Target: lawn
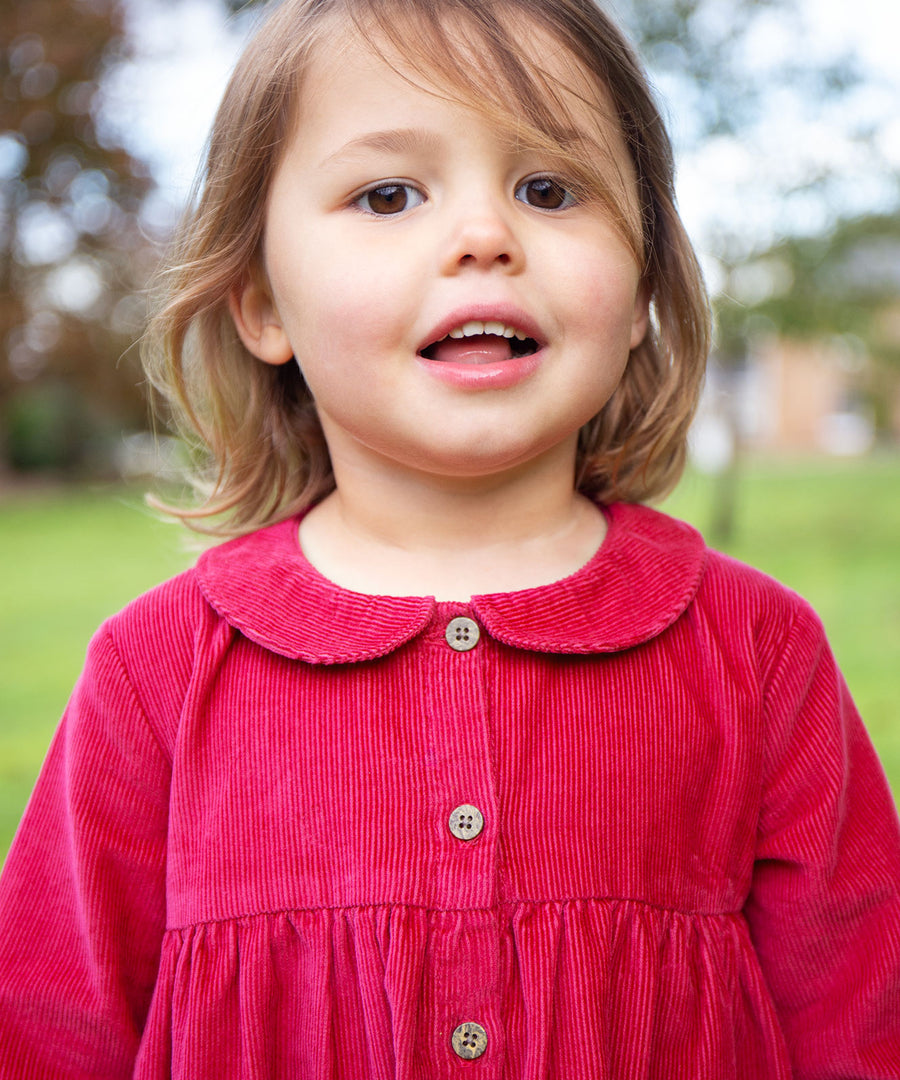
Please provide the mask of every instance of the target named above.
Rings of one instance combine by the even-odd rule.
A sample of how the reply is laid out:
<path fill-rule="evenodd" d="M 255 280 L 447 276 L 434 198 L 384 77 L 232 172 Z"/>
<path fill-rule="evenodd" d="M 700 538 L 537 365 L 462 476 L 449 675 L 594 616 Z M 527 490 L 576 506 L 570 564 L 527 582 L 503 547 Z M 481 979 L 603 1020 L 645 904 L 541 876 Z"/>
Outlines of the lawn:
<path fill-rule="evenodd" d="M 6 850 L 58 718 L 80 668 L 88 639 L 99 622 L 140 592 L 191 563 L 183 530 L 158 520 L 143 507 L 139 491 L 115 488 L 6 495 L 0 502 L 0 559 L 4 568 L 0 590 L 0 859 Z M 808 598 L 821 614 L 837 655 L 883 759 L 896 795 L 900 795 L 900 526 L 900 456 L 858 462 L 754 462 L 741 471 L 734 540 L 722 545 L 731 553 L 775 575 Z M 710 478 L 691 474 L 664 507 L 706 529 L 713 518 L 715 484 Z"/>

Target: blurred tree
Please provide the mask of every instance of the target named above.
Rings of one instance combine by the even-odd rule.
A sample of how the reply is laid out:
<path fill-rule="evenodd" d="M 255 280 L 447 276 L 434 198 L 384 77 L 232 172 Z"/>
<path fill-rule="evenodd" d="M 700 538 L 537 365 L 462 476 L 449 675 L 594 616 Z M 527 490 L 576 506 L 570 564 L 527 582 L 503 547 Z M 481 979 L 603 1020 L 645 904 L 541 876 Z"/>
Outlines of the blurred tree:
<path fill-rule="evenodd" d="M 734 283 L 736 296 L 723 302 L 723 316 L 740 319 L 739 311 L 752 318 L 765 317 L 783 333 L 799 338 L 841 333 L 857 335 L 884 362 L 900 366 L 900 334 L 894 318 L 900 301 L 900 213 L 885 215 L 879 214 L 839 221 L 824 234 L 811 237 L 789 237 L 744 264 Z"/>
<path fill-rule="evenodd" d="M 144 283 L 152 255 L 139 223 L 142 202 L 153 184 L 146 168 L 105 135 L 98 108 L 104 72 L 124 54 L 122 15 L 116 0 L 3 0 L 0 14 L 0 120 L 0 395 L 4 424 L 2 453 L 12 467 L 82 467 L 91 455 L 91 433 L 108 423 L 115 427 L 142 425 L 145 415 L 137 361 L 127 350 L 139 332 L 144 313 L 136 292 Z"/>
<path fill-rule="evenodd" d="M 900 377 L 900 211 L 892 214 L 874 214 L 838 221 L 823 235 L 788 237 L 732 270 L 729 292 L 720 299 L 718 317 L 724 341 L 752 337 L 755 329 L 793 339 L 812 340 L 833 336 L 853 342 L 870 361 L 867 381 L 869 400 L 879 433 L 890 436 L 897 421 L 895 413 Z"/>

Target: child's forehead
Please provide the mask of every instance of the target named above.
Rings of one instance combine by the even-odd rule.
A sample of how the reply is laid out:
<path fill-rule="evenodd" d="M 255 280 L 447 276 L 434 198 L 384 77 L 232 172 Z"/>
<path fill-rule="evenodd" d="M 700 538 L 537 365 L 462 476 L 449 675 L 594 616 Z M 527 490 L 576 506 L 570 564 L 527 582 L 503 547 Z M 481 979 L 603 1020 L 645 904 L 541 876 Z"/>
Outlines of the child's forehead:
<path fill-rule="evenodd" d="M 526 119 L 528 126 L 546 129 L 547 118 L 559 117 L 552 134 L 596 134 L 598 126 L 619 128 L 615 105 L 606 83 L 543 25 L 524 12 L 504 26 L 506 41 L 498 41 L 472 22 L 458 15 L 440 18 L 437 6 L 429 20 L 398 17 L 388 32 L 370 17 L 354 21 L 345 14 L 332 14 L 327 30 L 319 36 L 304 77 L 298 112 L 315 108 L 316 83 L 326 82 L 335 72 L 353 64 L 372 70 L 372 61 L 383 64 L 420 89 L 476 111 L 490 114 L 501 123 Z"/>

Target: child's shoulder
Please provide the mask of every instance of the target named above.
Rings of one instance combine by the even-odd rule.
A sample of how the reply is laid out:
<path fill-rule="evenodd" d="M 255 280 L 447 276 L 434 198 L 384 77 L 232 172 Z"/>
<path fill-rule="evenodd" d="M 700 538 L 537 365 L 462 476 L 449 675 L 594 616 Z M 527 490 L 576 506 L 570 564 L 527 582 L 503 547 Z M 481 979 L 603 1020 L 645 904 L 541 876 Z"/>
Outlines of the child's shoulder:
<path fill-rule="evenodd" d="M 728 657 L 727 663 L 736 670 L 754 671 L 761 685 L 770 685 L 786 673 L 812 672 L 830 652 L 824 627 L 815 610 L 802 596 L 770 575 L 708 546 L 693 526 L 648 507 L 636 506 L 624 512 L 630 531 L 646 545 L 648 535 L 663 552 L 680 549 L 689 554 L 684 564 L 697 566 L 696 588 L 672 625 L 676 650 L 685 646 L 701 649 L 706 656 Z M 672 570 L 657 571 L 657 580 L 667 583 Z M 643 560 L 652 560 L 652 548 L 648 547 Z"/>
<path fill-rule="evenodd" d="M 82 682 L 96 683 L 107 697 L 122 696 L 127 688 L 145 716 L 158 719 L 161 730 L 167 726 L 162 718 L 177 716 L 206 641 L 214 637 L 215 617 L 198 586 L 196 568 L 191 568 L 141 595 L 101 625 L 90 644 Z"/>
<path fill-rule="evenodd" d="M 794 590 L 767 573 L 709 546 L 693 526 L 658 510 L 637 504 L 623 509 L 631 531 L 642 538 L 651 537 L 661 550 L 679 548 L 689 553 L 688 557 L 698 569 L 692 604 L 724 620 L 757 628 L 761 631 L 781 627 L 788 628 L 799 622 L 819 627 L 821 622 L 810 604 Z M 647 558 L 652 556 L 649 548 Z"/>
<path fill-rule="evenodd" d="M 261 593 L 268 575 L 277 574 L 279 565 L 284 566 L 296 552 L 296 520 L 280 522 L 212 546 L 202 552 L 193 566 L 138 596 L 103 625 L 118 641 L 136 637 L 145 642 L 148 633 L 175 642 L 193 640 L 199 626 L 211 615 L 222 617 L 220 594 Z M 266 603 L 272 603 L 274 596 L 271 592 L 266 598 Z"/>
<path fill-rule="evenodd" d="M 713 548 L 707 548 L 706 566 L 703 580 L 704 596 L 708 602 L 718 604 L 738 617 L 752 620 L 761 628 L 768 624 L 789 627 L 800 623 L 822 628 L 819 617 L 809 602 L 795 590 L 766 572 Z"/>
<path fill-rule="evenodd" d="M 233 629 L 243 629 L 235 610 L 249 607 L 257 611 L 272 611 L 285 601 L 282 586 L 292 562 L 298 558 L 296 518 L 269 526 L 210 547 L 199 556 L 195 565 L 137 597 L 102 625 L 96 636 L 109 639 L 129 670 L 150 670 L 160 673 L 192 663 L 219 638 L 227 639 Z"/>
<path fill-rule="evenodd" d="M 199 585 L 197 567 L 194 566 L 141 594 L 104 622 L 98 633 L 109 635 L 118 648 L 128 650 L 133 647 L 145 653 L 157 643 L 170 650 L 189 643 L 195 636 L 197 627 L 204 621 L 208 608 Z"/>

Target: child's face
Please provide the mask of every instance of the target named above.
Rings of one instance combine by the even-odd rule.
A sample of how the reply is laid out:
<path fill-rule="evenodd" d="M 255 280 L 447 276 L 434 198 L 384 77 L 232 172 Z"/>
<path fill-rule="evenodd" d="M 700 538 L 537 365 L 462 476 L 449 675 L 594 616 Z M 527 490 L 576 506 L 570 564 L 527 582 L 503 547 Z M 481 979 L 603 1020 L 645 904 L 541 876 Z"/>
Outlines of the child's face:
<path fill-rule="evenodd" d="M 609 399 L 646 328 L 647 305 L 634 255 L 598 205 L 572 202 L 552 162 L 540 153 L 512 147 L 473 111 L 412 85 L 357 40 L 322 51 L 305 80 L 300 120 L 273 179 L 264 240 L 265 283 L 250 284 L 231 303 L 236 325 L 250 351 L 270 364 L 297 360 L 316 403 L 338 478 L 342 466 L 389 465 L 445 477 L 489 477 L 560 453 L 574 460 L 577 432 Z M 619 131 L 606 132 L 622 174 L 632 177 L 631 165 Z"/>

